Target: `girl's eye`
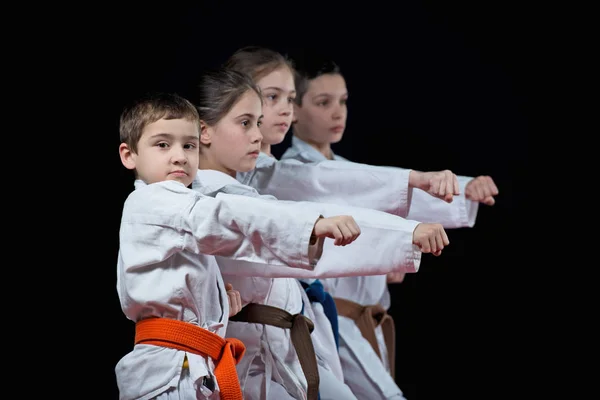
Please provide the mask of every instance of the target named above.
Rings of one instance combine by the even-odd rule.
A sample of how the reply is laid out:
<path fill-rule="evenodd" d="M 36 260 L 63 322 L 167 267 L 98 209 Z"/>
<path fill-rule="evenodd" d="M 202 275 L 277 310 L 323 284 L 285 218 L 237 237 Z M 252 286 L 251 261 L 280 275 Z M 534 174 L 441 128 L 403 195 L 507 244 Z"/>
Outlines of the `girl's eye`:
<path fill-rule="evenodd" d="M 168 147 L 168 144 L 164 142 L 160 142 L 162 143 L 158 143 L 157 146 L 161 148 L 165 148 Z"/>

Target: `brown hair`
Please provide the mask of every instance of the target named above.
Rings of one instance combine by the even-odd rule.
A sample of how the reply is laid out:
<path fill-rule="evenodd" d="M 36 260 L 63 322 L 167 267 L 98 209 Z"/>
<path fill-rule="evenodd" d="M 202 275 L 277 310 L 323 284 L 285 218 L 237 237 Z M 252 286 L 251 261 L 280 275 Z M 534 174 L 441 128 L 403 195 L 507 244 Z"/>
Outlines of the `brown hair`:
<path fill-rule="evenodd" d="M 198 88 L 199 89 L 196 101 L 197 108 L 200 119 L 209 125 L 214 125 L 220 121 L 234 106 L 246 92 L 253 91 L 257 94 L 262 104 L 262 97 L 259 89 L 251 78 L 247 75 L 232 69 L 224 68 L 217 68 L 204 73 Z"/>
<path fill-rule="evenodd" d="M 121 142 L 126 143 L 133 153 L 137 152 L 137 145 L 142 135 L 144 128 L 150 124 L 162 119 L 185 119 L 197 123 L 200 127 L 200 118 L 197 110 L 191 102 L 175 93 L 158 93 L 149 93 L 137 99 L 124 109 L 120 117 L 120 138 Z"/>
<path fill-rule="evenodd" d="M 255 82 L 274 71 L 285 66 L 294 74 L 295 70 L 292 60 L 278 52 L 270 49 L 256 46 L 248 46 L 238 49 L 225 63 L 226 67 L 249 75 Z"/>
<path fill-rule="evenodd" d="M 295 103 L 300 106 L 302 105 L 302 100 L 308 89 L 311 80 L 318 78 L 320 76 L 328 74 L 341 74 L 340 68 L 334 61 L 315 54 L 296 65 L 294 76 L 296 91 L 297 95 L 295 99 Z"/>

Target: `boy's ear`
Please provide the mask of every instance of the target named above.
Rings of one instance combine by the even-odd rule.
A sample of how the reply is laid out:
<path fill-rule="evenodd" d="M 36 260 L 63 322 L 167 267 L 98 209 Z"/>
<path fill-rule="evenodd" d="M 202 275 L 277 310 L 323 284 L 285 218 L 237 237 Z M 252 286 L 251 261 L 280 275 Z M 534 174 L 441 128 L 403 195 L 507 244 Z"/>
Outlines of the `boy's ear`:
<path fill-rule="evenodd" d="M 200 143 L 204 144 L 205 145 L 210 145 L 210 144 L 212 140 L 212 130 L 204 121 L 200 121 Z"/>
<path fill-rule="evenodd" d="M 126 143 L 121 143 L 119 147 L 119 152 L 122 164 L 128 169 L 132 170 L 135 169 L 135 154 L 129 147 Z"/>

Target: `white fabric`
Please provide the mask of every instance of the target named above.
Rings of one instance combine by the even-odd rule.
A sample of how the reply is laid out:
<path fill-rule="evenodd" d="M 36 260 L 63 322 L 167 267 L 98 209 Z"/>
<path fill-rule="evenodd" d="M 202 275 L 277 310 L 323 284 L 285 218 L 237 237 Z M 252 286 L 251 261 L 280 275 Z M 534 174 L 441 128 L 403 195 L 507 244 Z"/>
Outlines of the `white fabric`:
<path fill-rule="evenodd" d="M 179 182 L 169 181 L 147 185 L 137 180 L 135 189 L 125 201 L 120 228 L 120 246 L 117 268 L 117 290 L 123 312 L 132 322 L 151 317 L 163 317 L 190 322 L 224 337 L 227 327 L 229 306 L 226 293 L 215 255 L 246 261 L 259 272 L 268 268 L 294 269 L 289 266 L 311 270 L 317 260 L 309 257 L 309 239 L 319 212 L 309 210 L 299 213 L 288 204 L 271 202 L 245 196 L 223 194 L 216 199 L 189 189 Z M 149 399 L 179 386 L 184 358 L 187 353 L 191 381 L 199 383 L 204 376 L 212 375 L 214 368 L 212 360 L 195 354 L 168 348 L 139 344 L 119 361 L 115 369 L 121 399 Z"/>
<path fill-rule="evenodd" d="M 323 253 L 311 273 L 311 277 L 377 273 L 394 268 L 416 273 L 420 259 L 420 252 L 412 243 L 412 233 L 417 223 L 375 210 L 321 203 L 280 201 L 285 204 L 293 204 L 301 210 L 315 210 L 326 217 L 343 214 L 353 215 L 362 231 L 356 242 L 344 247 L 327 245 L 331 240 L 325 242 Z M 289 331 L 266 325 L 230 321 L 226 336 L 241 339 L 246 346 L 246 354 L 237 368 L 245 399 L 270 399 L 283 388 L 294 398 L 303 399 L 306 395 L 306 382 L 292 344 Z M 346 392 L 348 400 L 354 398 L 347 386 L 343 384 L 339 357 L 332 358 L 331 353 L 337 354 L 329 323 L 322 312 L 317 316 L 298 280 L 280 277 L 271 279 L 260 277 L 248 276 L 246 268 L 240 268 L 240 262 L 218 258 L 224 280 L 240 292 L 243 306 L 250 303 L 266 304 L 283 309 L 292 314 L 298 314 L 304 308 L 304 314 L 315 323 L 315 331 L 311 335 L 320 368 L 326 378 L 337 377 L 337 382 L 328 380 L 321 389 L 326 397 L 336 392 L 341 395 Z M 218 171 L 200 170 L 192 186 L 196 190 L 218 197 L 226 193 L 244 194 L 248 196 L 273 199 L 273 196 L 261 196 L 255 189 L 241 184 L 234 179 Z M 380 260 L 366 255 L 365 248 L 379 245 L 383 255 Z M 340 259 L 355 258 L 353 266 L 340 265 Z M 293 277 L 299 277 L 298 270 L 289 269 Z M 308 276 L 309 270 L 301 273 Z M 406 248 L 398 253 L 400 247 Z"/>

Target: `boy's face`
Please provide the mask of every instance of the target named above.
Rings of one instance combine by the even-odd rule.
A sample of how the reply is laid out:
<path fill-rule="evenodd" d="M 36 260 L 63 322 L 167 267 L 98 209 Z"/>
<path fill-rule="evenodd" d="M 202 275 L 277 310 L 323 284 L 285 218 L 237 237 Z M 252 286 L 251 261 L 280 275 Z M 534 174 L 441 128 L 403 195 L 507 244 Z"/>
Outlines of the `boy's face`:
<path fill-rule="evenodd" d="M 339 74 L 324 74 L 310 81 L 307 92 L 303 95 L 302 106 L 294 105 L 295 125 L 304 138 L 314 143 L 325 144 L 337 143 L 341 140 L 346 126 L 348 93 L 344 78 Z"/>
<path fill-rule="evenodd" d="M 264 116 L 261 127 L 261 132 L 263 136 L 263 141 L 265 144 L 274 145 L 282 142 L 291 125 L 293 116 L 293 104 L 296 94 L 294 78 L 290 69 L 285 65 L 260 79 L 256 82 L 260 89 L 263 95 L 263 112 Z"/>
<path fill-rule="evenodd" d="M 146 126 L 138 143 L 137 153 L 132 152 L 125 143 L 120 146 L 121 159 L 124 166 L 130 169 L 135 169 L 138 178 L 149 184 L 167 180 L 176 180 L 187 186 L 191 184 L 198 170 L 199 160 L 198 148 L 199 144 L 199 128 L 197 124 L 185 119 L 161 119 Z"/>

